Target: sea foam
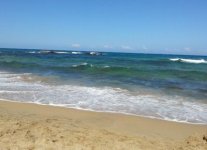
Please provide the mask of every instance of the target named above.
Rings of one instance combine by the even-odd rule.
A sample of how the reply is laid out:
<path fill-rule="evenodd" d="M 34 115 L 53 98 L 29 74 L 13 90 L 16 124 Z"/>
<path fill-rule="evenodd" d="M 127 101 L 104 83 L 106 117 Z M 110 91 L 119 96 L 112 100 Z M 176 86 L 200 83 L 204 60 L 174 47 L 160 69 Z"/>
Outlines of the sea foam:
<path fill-rule="evenodd" d="M 70 53 L 77 55 L 77 54 L 81 54 L 83 53 L 78 51 L 74 51 Z"/>
<path fill-rule="evenodd" d="M 207 61 L 203 59 L 191 59 L 177 58 L 170 58 L 171 61 L 175 61 L 189 63 L 193 63 L 198 64 L 203 63 L 207 63 Z"/>
<path fill-rule="evenodd" d="M 32 80 L 28 81 L 23 80 L 25 77 L 25 75 L 17 74 L 12 74 L 3 72 L 5 73 L 0 73 L 1 84 L 0 87 L 0 99 L 5 99 L 22 102 L 29 102 L 41 104 L 53 105 L 74 108 L 96 111 L 122 113 L 162 119 L 174 121 L 197 123 L 203 123 L 207 124 L 207 104 L 194 101 L 190 101 L 180 96 L 171 96 L 156 92 L 151 92 L 153 91 L 147 89 L 144 93 L 140 92 L 144 89 L 137 89 L 137 93 L 135 94 L 125 89 L 106 86 L 102 87 L 70 85 L 69 84 L 63 85 L 53 85 L 47 84 L 37 81 Z M 36 78 L 29 74 L 27 75 L 31 78 L 40 79 L 41 77 Z"/>

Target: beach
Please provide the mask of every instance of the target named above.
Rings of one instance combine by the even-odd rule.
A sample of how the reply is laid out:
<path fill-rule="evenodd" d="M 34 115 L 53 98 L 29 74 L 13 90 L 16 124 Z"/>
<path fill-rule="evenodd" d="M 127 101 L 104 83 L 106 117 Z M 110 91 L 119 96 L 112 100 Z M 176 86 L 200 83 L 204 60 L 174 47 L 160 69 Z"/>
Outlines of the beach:
<path fill-rule="evenodd" d="M 118 53 L 103 52 L 105 53 L 76 51 L 51 51 L 19 49 L 0 49 L 0 150 L 54 150 L 140 150 L 172 150 L 207 149 L 207 102 L 206 100 L 207 78 L 206 66 L 207 56 L 194 56 L 142 54 Z"/>
<path fill-rule="evenodd" d="M 113 0 L 105 1 L 101 0 L 53 1 L 49 0 L 41 1 L 6 1 L 0 1 L 0 125 L 0 150 L 207 150 L 207 27 L 207 1 L 167 0 L 160 1 L 150 0 L 119 1 Z"/>
<path fill-rule="evenodd" d="M 186 123 L 179 123 L 171 121 L 167 121 L 127 115 L 112 113 L 95 112 L 75 109 L 26 103 L 3 101 L 0 101 L 0 150 L 11 149 L 31 149 L 49 149 L 71 149 L 75 150 L 84 149 L 84 150 L 99 149 L 103 150 L 106 149 L 149 149 L 196 149 L 203 150 L 207 149 L 207 142 L 205 139 L 207 135 L 207 125 L 192 124 Z"/>

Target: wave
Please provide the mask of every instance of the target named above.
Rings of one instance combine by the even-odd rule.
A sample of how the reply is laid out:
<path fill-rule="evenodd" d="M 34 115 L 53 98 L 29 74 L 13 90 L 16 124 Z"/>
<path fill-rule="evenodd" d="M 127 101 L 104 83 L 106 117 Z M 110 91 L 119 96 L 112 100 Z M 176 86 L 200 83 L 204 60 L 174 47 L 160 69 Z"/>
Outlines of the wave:
<path fill-rule="evenodd" d="M 192 59 L 178 58 L 170 58 L 171 61 L 183 62 L 188 63 L 193 63 L 198 64 L 203 63 L 207 63 L 207 61 L 203 59 Z"/>
<path fill-rule="evenodd" d="M 72 52 L 70 53 L 72 54 L 76 54 L 74 55 L 81 54 L 83 53 L 78 51 L 74 51 Z"/>
<path fill-rule="evenodd" d="M 74 64 L 71 65 L 71 64 L 61 66 L 57 65 L 51 65 L 53 66 L 44 63 L 36 62 L 26 62 L 19 60 L 9 60 L 7 61 L 0 61 L 0 67 L 6 69 L 15 70 L 13 71 L 18 70 L 20 71 L 25 69 L 30 72 L 32 67 L 33 69 L 33 71 L 44 71 L 44 72 L 49 70 L 56 71 L 61 71 L 66 72 L 74 70 L 74 69 L 88 72 L 93 73 L 103 72 L 101 71 L 103 70 L 107 70 L 110 72 L 115 72 L 119 70 L 124 70 L 127 68 L 119 67 L 111 67 L 106 65 L 102 66 L 94 65 L 95 64 L 85 62 Z M 93 68 L 92 70 L 88 70 L 89 68 Z"/>
<path fill-rule="evenodd" d="M 27 53 L 34 54 L 38 52 L 35 51 L 31 51 Z"/>
<path fill-rule="evenodd" d="M 190 101 L 184 97 L 164 95 L 163 93 L 156 93 L 152 91 L 147 89 L 147 94 L 146 92 L 142 93 L 143 89 L 139 88 L 137 94 L 130 93 L 129 91 L 121 88 L 115 88 L 107 86 L 103 87 L 93 87 L 73 85 L 54 85 L 46 84 L 33 80 L 29 82 L 22 80 L 22 74 L 11 74 L 15 77 L 16 76 L 19 78 L 13 78 L 11 83 L 10 73 L 6 72 L 0 72 L 0 77 L 5 80 L 1 80 L 0 91 L 0 98 L 23 102 L 31 102 L 35 103 L 53 105 L 83 109 L 97 111 L 124 113 L 135 115 L 141 115 L 147 117 L 152 117 L 167 120 L 183 122 L 202 123 L 207 124 L 207 104 L 201 103 L 194 101 Z M 26 75 L 31 78 L 40 79 L 41 77 L 36 78 L 31 75 Z"/>
<path fill-rule="evenodd" d="M 79 70 L 84 71 L 84 68 L 86 72 L 87 70 L 91 73 L 95 73 L 95 74 L 99 73 L 104 74 L 111 74 L 109 73 L 115 74 L 117 73 L 118 74 L 122 73 L 122 75 L 126 75 L 130 72 L 133 73 L 131 72 L 135 73 L 136 71 L 135 69 L 131 68 L 131 69 L 124 67 L 116 66 L 100 65 L 96 65 L 85 62 L 83 63 L 71 65 L 73 66 L 70 68 L 81 69 Z M 66 67 L 60 67 L 63 69 Z M 68 67 L 67 68 L 68 70 Z M 88 70 L 89 69 L 91 70 Z"/>
<path fill-rule="evenodd" d="M 92 51 L 90 52 L 84 51 L 86 52 L 76 51 L 61 51 L 47 50 L 43 50 L 39 51 L 30 51 L 26 53 L 35 54 L 69 54 L 78 55 L 83 54 L 85 55 L 98 56 L 103 54 L 100 52 L 96 52 Z"/>
<path fill-rule="evenodd" d="M 59 75 L 66 73 L 66 74 L 71 73 L 79 73 L 85 75 L 102 75 L 106 77 L 107 78 L 112 78 L 117 76 L 119 81 L 119 79 L 120 79 L 124 81 L 128 81 L 128 80 L 133 83 L 142 84 L 140 85 L 150 84 L 147 86 L 158 86 L 157 83 L 156 82 L 161 80 L 165 83 L 168 83 L 168 78 L 175 79 L 175 80 L 179 79 L 178 83 L 182 82 L 184 80 L 203 81 L 207 81 L 206 75 L 206 71 L 204 70 L 188 70 L 170 69 L 164 68 L 166 69 L 159 69 L 161 70 L 156 69 L 140 68 L 125 66 L 112 65 L 104 64 L 98 64 L 90 62 L 81 62 L 62 64 L 62 65 L 55 62 L 54 64 L 48 64 L 46 63 L 33 60 L 32 62 L 28 62 L 24 60 L 23 60 L 18 59 L 14 61 L 8 60 L 1 60 L 0 63 L 0 68 L 7 71 L 28 72 L 39 73 L 43 74 L 46 72 L 51 72 L 55 74 L 57 73 Z M 160 82 L 159 86 L 162 86 Z"/>
<path fill-rule="evenodd" d="M 69 52 L 54 52 L 57 54 L 69 54 Z"/>
<path fill-rule="evenodd" d="M 98 55 L 96 56 L 101 55 L 103 54 L 100 52 L 95 52 L 93 51 L 88 53 L 91 55 Z"/>
<path fill-rule="evenodd" d="M 83 66 L 87 66 L 88 64 L 89 63 L 85 62 L 77 65 L 72 65 L 72 67 L 78 67 Z"/>
<path fill-rule="evenodd" d="M 86 52 L 74 51 L 72 52 L 71 53 L 71 54 L 75 54 L 75 55 L 79 54 L 83 54 L 87 55 L 96 56 L 103 55 L 102 52 L 97 52 L 93 51 L 89 52 L 85 51 Z"/>
<path fill-rule="evenodd" d="M 87 52 L 88 51 L 82 52 L 78 51 L 74 51 L 70 53 L 72 54 L 76 54 L 74 55 L 81 54 L 89 55 L 96 56 L 103 55 L 103 53 L 101 52 L 93 52 L 95 51 Z"/>
<path fill-rule="evenodd" d="M 106 65 L 104 66 L 102 67 L 104 68 L 110 68 L 110 66 Z"/>
<path fill-rule="evenodd" d="M 69 52 L 61 51 L 40 51 L 37 53 L 44 54 L 69 54 Z"/>
<path fill-rule="evenodd" d="M 59 51 L 47 50 L 43 50 L 39 51 L 30 51 L 25 53 L 34 54 L 70 54 L 70 52 L 63 51 Z"/>

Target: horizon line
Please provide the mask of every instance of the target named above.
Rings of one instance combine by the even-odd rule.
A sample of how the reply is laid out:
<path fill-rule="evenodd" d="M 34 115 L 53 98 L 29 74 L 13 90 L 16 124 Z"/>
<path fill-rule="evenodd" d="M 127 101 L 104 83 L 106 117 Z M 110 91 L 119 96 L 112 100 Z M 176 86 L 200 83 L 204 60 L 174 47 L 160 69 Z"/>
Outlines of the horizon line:
<path fill-rule="evenodd" d="M 202 56 L 207 57 L 207 54 L 186 54 L 170 53 L 152 53 L 148 52 L 150 53 L 144 52 L 133 52 L 129 51 L 131 52 L 121 51 L 108 51 L 92 50 L 85 50 L 79 49 L 81 50 L 69 49 L 51 49 L 45 48 L 47 49 L 43 48 L 44 49 L 40 48 L 22 48 L 6 47 L 0 47 L 0 49 L 15 49 L 19 50 L 17 49 L 22 50 L 40 50 L 44 51 L 42 50 L 57 51 L 73 51 L 88 52 L 92 52 L 90 51 L 96 52 L 111 53 L 121 53 L 136 54 L 156 55 L 174 55 L 189 56 Z"/>

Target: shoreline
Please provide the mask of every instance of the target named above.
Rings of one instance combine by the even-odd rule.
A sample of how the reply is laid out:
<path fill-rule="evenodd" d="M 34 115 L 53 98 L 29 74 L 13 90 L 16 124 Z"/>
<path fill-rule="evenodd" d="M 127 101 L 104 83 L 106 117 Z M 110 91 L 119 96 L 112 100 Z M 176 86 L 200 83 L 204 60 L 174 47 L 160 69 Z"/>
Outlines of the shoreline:
<path fill-rule="evenodd" d="M 76 149 L 126 149 L 130 147 L 130 149 L 177 149 L 181 148 L 186 149 L 198 147 L 201 149 L 207 149 L 207 141 L 203 140 L 203 136 L 207 136 L 207 125 L 181 123 L 136 116 L 122 114 L 103 112 L 97 112 L 52 106 L 29 103 L 13 102 L 0 100 L 0 144 L 2 148 L 21 149 L 56 149 L 69 149 L 67 148 Z"/>
<path fill-rule="evenodd" d="M 199 125 L 206 125 L 207 127 L 207 123 L 195 123 L 193 122 L 179 121 L 167 119 L 158 118 L 151 116 L 138 115 L 134 114 L 126 113 L 111 111 L 98 111 L 90 109 L 86 109 L 75 107 L 67 107 L 60 104 L 61 105 L 51 104 L 36 103 L 34 102 L 26 102 L 16 101 L 4 99 L 0 99 L 0 101 L 15 103 L 28 104 L 40 105 L 45 106 L 58 107 L 68 109 L 72 109 L 82 111 L 84 111 L 98 113 L 102 113 L 113 114 L 122 115 L 131 116 L 144 118 L 149 119 L 153 119 L 163 121 L 178 123 L 184 124 Z"/>

